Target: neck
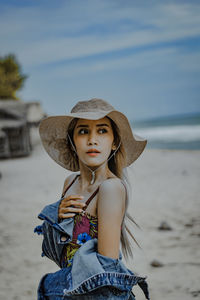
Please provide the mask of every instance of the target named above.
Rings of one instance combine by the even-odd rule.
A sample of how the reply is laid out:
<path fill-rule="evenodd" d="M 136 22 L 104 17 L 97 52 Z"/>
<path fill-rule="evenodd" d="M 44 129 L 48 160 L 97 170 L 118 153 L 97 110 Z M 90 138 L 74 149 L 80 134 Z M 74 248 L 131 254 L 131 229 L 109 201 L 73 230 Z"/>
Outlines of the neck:
<path fill-rule="evenodd" d="M 111 174 L 107 164 L 103 165 L 100 167 L 90 168 L 91 170 L 91 171 L 81 162 L 79 161 L 80 168 L 80 172 L 81 176 L 80 177 L 80 185 L 82 190 L 84 190 L 90 187 L 98 185 L 103 181 L 108 178 Z M 95 175 L 93 184 L 91 184 L 92 176 L 92 171 L 94 171 L 94 175 Z"/>

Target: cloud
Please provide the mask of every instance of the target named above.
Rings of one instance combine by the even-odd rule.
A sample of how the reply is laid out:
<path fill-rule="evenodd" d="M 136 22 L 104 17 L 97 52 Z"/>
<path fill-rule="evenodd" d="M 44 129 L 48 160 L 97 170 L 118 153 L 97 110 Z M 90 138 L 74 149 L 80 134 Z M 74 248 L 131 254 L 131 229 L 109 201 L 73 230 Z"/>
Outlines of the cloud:
<path fill-rule="evenodd" d="M 83 0 L 62 0 L 56 1 L 48 0 L 36 1 L 32 0 L 26 1 L 19 1 L 0 2 L 0 55 L 15 53 L 23 67 L 23 72 L 30 75 L 22 92 L 23 99 L 42 99 L 48 111 L 57 112 L 65 107 L 66 101 L 60 99 L 77 99 L 95 96 L 101 96 L 112 101 L 127 112 L 131 118 L 134 113 L 137 118 L 151 115 L 172 113 L 194 110 L 198 105 L 199 85 L 198 80 L 199 70 L 199 50 L 198 41 L 200 34 L 200 2 L 185 0 L 161 1 Z M 140 101 L 135 101 L 134 112 L 130 110 L 134 98 Z M 67 106 L 73 103 L 67 101 Z M 120 99 L 124 99 L 122 104 Z"/>
<path fill-rule="evenodd" d="M 200 6 L 192 3 L 182 4 L 162 3 L 150 6 L 138 5 L 134 5 L 131 1 L 128 6 L 119 1 L 80 1 L 73 2 L 71 1 L 62 1 L 59 6 L 48 9 L 44 6 L 27 7 L 10 9 L 5 10 L 0 20 L 0 28 L 5 28 L 0 33 L 0 39 L 5 41 L 1 47 L 1 53 L 5 53 L 12 52 L 16 53 L 25 66 L 29 68 L 69 60 L 73 60 L 98 55 L 105 55 L 113 52 L 140 47 L 147 47 L 151 45 L 159 45 L 163 43 L 175 42 L 178 40 L 195 36 L 200 35 L 200 21 L 199 16 L 200 10 Z"/>
<path fill-rule="evenodd" d="M 175 62 L 177 54 L 177 49 L 171 47 L 167 49 L 161 49 L 157 50 L 153 49 L 151 51 L 141 52 L 124 57 L 112 58 L 112 57 L 108 59 L 103 57 L 100 61 L 95 59 L 88 62 L 83 61 L 77 63 L 75 62 L 71 64 L 61 64 L 57 66 L 52 66 L 51 71 L 47 76 L 52 79 L 66 78 L 71 78 L 83 75 L 83 74 L 87 75 L 88 74 L 102 72 L 112 71 L 116 70 L 117 71 L 126 69 L 130 69 L 136 72 L 138 70 L 143 70 L 147 68 L 153 68 L 157 65 L 168 64 L 173 61 Z"/>

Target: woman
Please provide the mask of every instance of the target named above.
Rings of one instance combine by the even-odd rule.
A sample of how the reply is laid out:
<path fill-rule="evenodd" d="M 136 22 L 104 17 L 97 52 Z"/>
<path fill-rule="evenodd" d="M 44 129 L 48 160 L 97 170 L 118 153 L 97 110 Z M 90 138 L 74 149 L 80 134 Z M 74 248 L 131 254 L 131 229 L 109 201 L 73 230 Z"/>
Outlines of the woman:
<path fill-rule="evenodd" d="M 48 154 L 59 164 L 68 170 L 79 173 L 71 174 L 65 181 L 61 199 L 55 203 L 46 206 L 38 216 L 43 222 L 42 226 L 36 227 L 35 231 L 44 235 L 42 248 L 45 255 L 57 263 L 61 270 L 45 275 L 40 282 L 38 290 L 38 299 L 47 299 L 51 300 L 66 299 L 136 299 L 131 291 L 133 286 L 137 284 L 141 287 L 147 299 L 149 299 L 147 284 L 144 277 L 137 276 L 131 271 L 127 269 L 123 263 L 120 248 L 120 240 L 125 257 L 132 252 L 128 242 L 126 230 L 131 234 L 125 224 L 125 216 L 131 218 L 127 213 L 128 195 L 124 181 L 123 169 L 135 161 L 145 148 L 147 140 L 136 140 L 126 117 L 121 112 L 117 111 L 106 101 L 99 99 L 90 99 L 92 100 L 78 102 L 74 107 L 69 115 L 63 116 L 48 117 L 41 122 L 39 130 L 43 145 Z"/>

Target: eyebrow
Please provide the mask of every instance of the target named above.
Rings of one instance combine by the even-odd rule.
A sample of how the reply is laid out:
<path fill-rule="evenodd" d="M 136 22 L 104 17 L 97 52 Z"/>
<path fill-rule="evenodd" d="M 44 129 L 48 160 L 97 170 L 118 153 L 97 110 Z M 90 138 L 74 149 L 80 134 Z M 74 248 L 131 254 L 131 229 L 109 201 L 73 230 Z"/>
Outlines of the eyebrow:
<path fill-rule="evenodd" d="M 95 125 L 98 127 L 107 126 L 105 127 L 110 127 L 108 124 L 104 123 L 103 124 L 99 124 Z M 77 126 L 77 128 L 84 127 L 88 128 L 90 126 L 86 125 L 81 125 L 81 124 Z"/>

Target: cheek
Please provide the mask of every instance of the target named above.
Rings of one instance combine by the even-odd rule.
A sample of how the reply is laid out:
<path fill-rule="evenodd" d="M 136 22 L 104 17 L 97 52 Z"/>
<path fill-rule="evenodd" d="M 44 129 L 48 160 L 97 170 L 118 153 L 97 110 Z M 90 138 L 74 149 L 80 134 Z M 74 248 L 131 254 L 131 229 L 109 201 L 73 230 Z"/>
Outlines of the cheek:
<path fill-rule="evenodd" d="M 112 148 L 113 140 L 111 137 L 108 137 L 104 139 L 103 138 L 102 143 L 107 151 L 108 152 L 110 152 Z"/>
<path fill-rule="evenodd" d="M 81 139 L 78 139 L 74 140 L 75 148 L 76 146 L 77 152 L 81 147 L 82 143 Z"/>
<path fill-rule="evenodd" d="M 76 149 L 77 153 L 79 153 L 83 150 L 85 149 L 86 141 L 84 136 L 75 136 L 74 138 L 74 142 Z"/>
<path fill-rule="evenodd" d="M 76 148 L 76 150 L 78 150 L 80 142 L 79 138 L 75 135 L 73 137 L 74 144 Z"/>

